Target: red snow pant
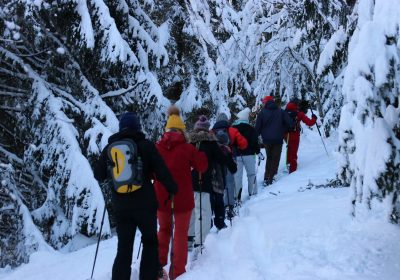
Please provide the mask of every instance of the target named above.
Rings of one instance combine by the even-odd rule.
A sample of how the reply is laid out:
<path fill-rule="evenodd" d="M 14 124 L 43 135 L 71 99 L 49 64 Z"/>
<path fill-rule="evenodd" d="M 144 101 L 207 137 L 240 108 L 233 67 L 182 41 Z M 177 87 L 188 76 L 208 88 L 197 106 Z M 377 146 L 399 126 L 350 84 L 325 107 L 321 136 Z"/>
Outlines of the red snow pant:
<path fill-rule="evenodd" d="M 298 158 L 297 154 L 299 146 L 300 138 L 300 132 L 290 132 L 290 133 L 286 135 L 286 141 L 288 141 L 287 152 L 287 165 L 289 165 L 289 173 L 291 173 L 297 170 L 297 160 Z"/>
<path fill-rule="evenodd" d="M 188 232 L 189 226 L 192 210 L 188 211 L 182 212 L 174 212 L 174 228 L 173 261 L 173 276 L 172 273 L 172 268 L 170 267 L 169 275 L 170 279 L 174 279 L 185 272 L 185 267 L 187 263 L 188 249 Z M 158 235 L 159 247 L 159 251 L 160 265 L 165 266 L 168 262 L 168 258 L 169 248 L 171 236 L 171 212 L 157 211 L 157 214 L 159 222 L 159 230 Z"/>

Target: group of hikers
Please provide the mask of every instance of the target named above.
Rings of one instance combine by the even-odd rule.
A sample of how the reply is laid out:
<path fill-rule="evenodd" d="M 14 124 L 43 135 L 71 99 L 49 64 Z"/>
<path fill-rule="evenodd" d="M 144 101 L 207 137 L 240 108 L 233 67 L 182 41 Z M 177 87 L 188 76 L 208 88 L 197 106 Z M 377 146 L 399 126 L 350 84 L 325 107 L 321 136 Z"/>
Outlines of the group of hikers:
<path fill-rule="evenodd" d="M 247 107 L 237 114 L 237 119 L 232 124 L 224 112 L 218 115 L 215 123 L 212 127 L 207 116 L 200 115 L 189 133 L 176 105 L 168 108 L 168 119 L 165 126 L 165 131 L 160 140 L 155 144 L 146 139 L 141 129 L 139 117 L 133 112 L 124 113 L 119 120 L 119 132 L 111 136 L 94 168 L 94 176 L 99 182 L 112 179 L 114 186 L 112 198 L 113 209 L 115 214 L 118 243 L 117 253 L 112 270 L 112 280 L 130 280 L 134 238 L 137 227 L 141 231 L 143 248 L 139 276 L 141 280 L 174 279 L 184 273 L 189 250 L 201 251 L 206 237 L 213 225 L 219 230 L 226 228 L 225 219 L 231 219 L 236 214 L 235 207 L 240 202 L 243 185 L 243 169 L 247 170 L 248 196 L 256 195 L 258 191 L 256 179 L 256 157 L 262 158 L 260 146 L 266 149 L 267 157 L 264 178 L 264 186 L 272 184 L 277 173 L 283 142 L 287 141 L 288 147 L 287 164 L 291 173 L 297 169 L 297 153 L 300 135 L 300 120 L 310 126 L 316 123 L 317 118 L 314 114 L 310 120 L 299 108 L 299 100 L 294 100 L 288 103 L 284 111 L 275 102 L 273 96 L 267 96 L 262 100 L 263 106 L 257 117 L 255 128 L 249 124 L 251 110 Z M 171 262 L 168 275 L 164 268 L 168 262 L 169 253 Z M 262 146 L 258 142 L 259 134 L 262 139 Z M 293 111 L 295 117 L 290 116 L 289 111 Z"/>

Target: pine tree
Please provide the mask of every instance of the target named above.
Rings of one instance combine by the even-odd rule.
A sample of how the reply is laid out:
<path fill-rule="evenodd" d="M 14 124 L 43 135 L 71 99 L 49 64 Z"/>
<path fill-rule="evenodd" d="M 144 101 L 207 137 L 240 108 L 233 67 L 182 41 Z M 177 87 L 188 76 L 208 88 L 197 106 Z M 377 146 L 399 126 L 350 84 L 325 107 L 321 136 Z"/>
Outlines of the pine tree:
<path fill-rule="evenodd" d="M 343 90 L 346 104 L 342 108 L 339 128 L 340 140 L 341 165 L 339 175 L 343 183 L 352 188 L 353 215 L 370 216 L 371 212 L 364 209 L 373 210 L 376 215 L 398 224 L 400 215 L 399 209 L 400 201 L 399 195 L 400 189 L 400 136 L 399 132 L 400 124 L 400 111 L 399 106 L 400 90 L 400 72 L 398 20 L 400 9 L 396 1 L 380 1 L 359 1 L 356 5 L 358 16 L 357 28 L 352 37 L 349 49 L 349 62 L 345 73 Z"/>

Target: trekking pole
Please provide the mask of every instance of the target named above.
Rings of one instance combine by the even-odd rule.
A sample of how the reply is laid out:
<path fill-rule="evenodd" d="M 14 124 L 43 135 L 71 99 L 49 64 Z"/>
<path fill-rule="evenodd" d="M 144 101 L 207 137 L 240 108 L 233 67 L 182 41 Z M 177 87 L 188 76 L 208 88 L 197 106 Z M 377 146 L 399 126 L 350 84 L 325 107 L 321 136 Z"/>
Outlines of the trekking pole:
<path fill-rule="evenodd" d="M 230 222 L 231 228 L 232 226 L 232 218 L 230 212 L 230 206 L 231 208 L 230 201 L 230 197 L 229 192 L 227 187 L 226 190 L 227 195 L 228 207 L 228 217 Z"/>
<path fill-rule="evenodd" d="M 171 263 L 171 270 L 170 268 L 172 280 L 174 279 L 174 197 L 172 194 L 171 199 L 171 251 L 170 255 Z"/>
<path fill-rule="evenodd" d="M 140 252 L 142 244 L 142 242 L 141 240 L 139 247 L 137 257 L 138 260 L 139 258 Z"/>
<path fill-rule="evenodd" d="M 262 160 L 266 159 L 265 158 L 262 154 L 261 151 L 258 156 L 258 163 L 256 169 L 254 180 L 254 185 L 253 189 L 255 189 L 256 185 L 256 181 L 259 168 L 260 165 Z"/>
<path fill-rule="evenodd" d="M 199 174 L 199 178 L 200 196 L 200 215 L 199 219 L 200 223 L 200 253 L 202 254 L 203 241 L 202 240 L 203 236 L 202 235 L 202 217 L 202 177 L 200 171 Z"/>
<path fill-rule="evenodd" d="M 100 229 L 99 236 L 96 248 L 95 256 L 93 265 L 90 279 L 93 279 L 93 277 L 95 266 L 96 261 L 99 247 L 101 236 L 101 234 L 103 226 L 106 210 L 106 206 L 105 204 L 103 213 L 102 217 Z"/>
<path fill-rule="evenodd" d="M 286 148 L 287 148 L 286 153 L 286 165 L 288 173 L 290 173 L 290 169 L 289 154 L 289 144 L 290 136 L 290 132 L 287 133 L 287 137 Z"/>
<path fill-rule="evenodd" d="M 326 147 L 322 137 L 322 135 L 320 131 L 318 123 L 316 122 L 317 129 L 319 134 L 325 150 L 327 154 L 328 158 L 329 156 L 329 154 Z M 311 107 L 310 108 L 313 115 L 314 115 L 314 113 Z"/>

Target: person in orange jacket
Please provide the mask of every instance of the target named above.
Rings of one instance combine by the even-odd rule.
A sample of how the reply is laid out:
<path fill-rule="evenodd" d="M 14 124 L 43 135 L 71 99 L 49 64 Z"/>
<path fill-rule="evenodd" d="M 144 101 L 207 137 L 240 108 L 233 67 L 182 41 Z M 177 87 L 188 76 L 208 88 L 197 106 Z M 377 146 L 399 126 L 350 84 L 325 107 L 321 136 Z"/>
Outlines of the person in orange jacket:
<path fill-rule="evenodd" d="M 306 116 L 308 108 L 302 108 L 303 112 L 299 107 L 299 101 L 296 97 L 288 103 L 285 109 L 287 112 L 295 122 L 294 128 L 285 134 L 285 140 L 287 144 L 287 162 L 289 173 L 291 173 L 297 170 L 297 161 L 298 157 L 297 154 L 299 146 L 301 129 L 300 122 L 302 122 L 309 126 L 315 125 L 317 120 L 317 116 L 313 113 L 311 119 Z"/>

